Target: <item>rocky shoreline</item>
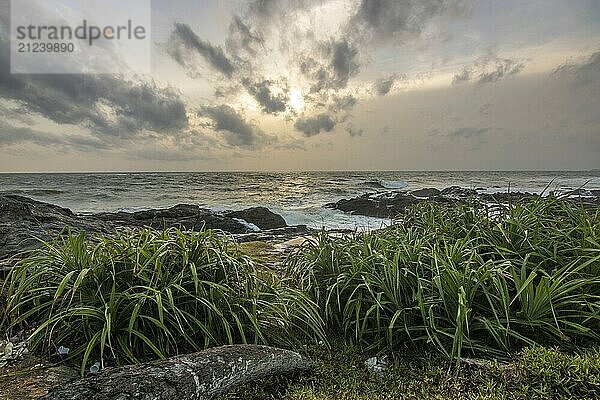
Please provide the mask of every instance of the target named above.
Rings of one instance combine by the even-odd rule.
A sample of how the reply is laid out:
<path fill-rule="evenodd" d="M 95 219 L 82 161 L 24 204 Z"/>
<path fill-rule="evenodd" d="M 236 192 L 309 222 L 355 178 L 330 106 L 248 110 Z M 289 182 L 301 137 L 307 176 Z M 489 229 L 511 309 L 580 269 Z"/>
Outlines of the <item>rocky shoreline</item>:
<path fill-rule="evenodd" d="M 384 218 L 392 218 L 404 212 L 406 208 L 414 204 L 425 201 L 441 204 L 448 204 L 465 203 L 472 199 L 476 199 L 490 203 L 506 203 L 510 202 L 517 203 L 540 197 L 539 195 L 526 192 L 512 192 L 482 193 L 482 189 L 467 189 L 456 186 L 451 186 L 442 190 L 434 188 L 427 188 L 411 191 L 402 190 L 396 191 L 372 192 L 348 199 L 342 199 L 336 202 L 327 204 L 326 207 L 338 210 L 355 215 Z M 581 201 L 584 205 L 594 207 L 600 205 L 600 190 L 586 190 L 580 189 L 559 195 L 575 201 Z"/>
<path fill-rule="evenodd" d="M 264 207 L 254 207 L 237 211 L 217 212 L 195 205 L 181 204 L 165 209 L 154 209 L 145 211 L 87 214 L 75 214 L 69 209 L 17 195 L 0 196 L 0 265 L 8 265 L 15 255 L 34 248 L 40 244 L 40 240 L 52 241 L 67 227 L 74 232 L 84 231 L 91 236 L 112 234 L 119 229 L 149 226 L 158 229 L 165 229 L 175 227 L 188 230 L 198 230 L 203 228 L 220 230 L 234 235 L 241 241 L 257 240 L 264 235 L 268 240 L 308 233 L 309 229 L 304 226 L 289 227 L 283 218 Z"/>
<path fill-rule="evenodd" d="M 19 253 L 33 249 L 43 241 L 52 241 L 67 227 L 74 232 L 84 231 L 89 235 L 110 235 L 121 229 L 149 226 L 156 229 L 166 229 L 175 227 L 187 230 L 198 230 L 202 228 L 219 230 L 230 234 L 239 242 L 261 241 L 272 242 L 281 242 L 319 232 L 304 225 L 288 226 L 284 218 L 265 207 L 253 207 L 243 210 L 219 212 L 195 205 L 179 204 L 169 208 L 140 211 L 86 214 L 77 214 L 66 208 L 17 195 L 2 195 L 0 199 L 0 268 L 11 265 Z M 504 192 L 489 194 L 476 189 L 468 189 L 452 186 L 444 189 L 428 188 L 410 191 L 405 190 L 369 192 L 356 197 L 327 204 L 326 207 L 354 215 L 384 218 L 393 218 L 413 204 L 425 201 L 449 205 L 468 201 L 473 198 L 492 203 L 522 202 L 539 196 L 525 192 Z M 579 201 L 588 206 L 596 207 L 600 205 L 600 190 L 580 190 L 562 194 L 575 201 Z"/>

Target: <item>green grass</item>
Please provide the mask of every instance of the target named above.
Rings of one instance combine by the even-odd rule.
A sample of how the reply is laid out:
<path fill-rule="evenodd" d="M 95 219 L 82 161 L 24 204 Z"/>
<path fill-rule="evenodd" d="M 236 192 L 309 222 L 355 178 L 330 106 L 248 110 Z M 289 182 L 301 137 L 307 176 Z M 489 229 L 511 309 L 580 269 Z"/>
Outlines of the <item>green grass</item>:
<path fill-rule="evenodd" d="M 360 348 L 342 347 L 333 352 L 312 348 L 310 353 L 316 361 L 315 373 L 293 377 L 279 377 L 240 387 L 222 398 L 222 400 L 362 400 L 387 399 L 391 400 L 412 399 L 418 400 L 467 399 L 596 399 L 600 394 L 600 352 L 599 348 L 576 354 L 566 354 L 553 349 L 539 347 L 526 349 L 515 355 L 510 363 L 486 362 L 479 366 L 463 365 L 457 370 L 452 362 L 437 353 L 422 353 L 398 354 L 381 376 L 368 371 L 363 362 L 369 357 Z"/>
<path fill-rule="evenodd" d="M 29 325 L 34 329 L 30 338 L 32 349 L 50 355 L 61 345 L 71 349 L 70 356 L 81 363 L 82 371 L 91 362 L 99 360 L 104 364 L 120 364 L 165 357 L 223 344 L 254 343 L 288 346 L 297 345 L 299 341 L 323 339 L 322 321 L 315 304 L 303 293 L 286 285 L 284 281 L 268 270 L 260 268 L 227 240 L 210 231 L 191 233 L 174 230 L 159 232 L 148 229 L 126 231 L 112 238 L 101 238 L 99 242 L 88 240 L 84 234 L 74 235 L 69 232 L 55 243 L 49 243 L 18 263 L 7 279 L 9 300 L 6 305 L 6 322 L 12 326 Z"/>
<path fill-rule="evenodd" d="M 600 335 L 600 215 L 566 200 L 548 198 L 510 206 L 477 203 L 448 207 L 424 203 L 410 209 L 400 222 L 392 228 L 371 234 L 357 234 L 336 238 L 324 234 L 298 249 L 288 260 L 289 275 L 294 277 L 296 287 L 308 292 L 323 310 L 330 332 L 340 332 L 347 343 L 359 345 L 367 349 L 423 347 L 436 349 L 448 358 L 459 360 L 461 356 L 507 357 L 525 346 L 540 344 L 570 348 L 599 342 Z"/>

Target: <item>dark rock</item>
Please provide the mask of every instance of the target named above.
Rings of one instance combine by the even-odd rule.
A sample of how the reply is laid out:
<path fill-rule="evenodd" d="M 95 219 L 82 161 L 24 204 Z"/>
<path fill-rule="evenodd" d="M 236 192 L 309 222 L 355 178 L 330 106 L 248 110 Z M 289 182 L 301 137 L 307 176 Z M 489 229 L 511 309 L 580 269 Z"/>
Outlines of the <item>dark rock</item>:
<path fill-rule="evenodd" d="M 237 218 L 242 219 L 249 223 L 253 224 L 262 230 L 283 228 L 287 226 L 286 221 L 279 215 L 274 213 L 265 207 L 253 207 L 240 211 L 236 211 L 225 213 L 225 216 L 232 218 Z"/>
<path fill-rule="evenodd" d="M 483 200 L 495 203 L 510 203 L 508 202 L 517 203 L 527 201 L 535 197 L 539 197 L 537 195 L 525 192 L 497 192 L 499 193 L 487 194 L 480 196 Z"/>
<path fill-rule="evenodd" d="M 489 203 L 516 203 L 529 201 L 539 195 L 525 192 L 502 192 L 490 194 L 478 194 L 476 190 L 462 188 L 457 186 L 451 186 L 440 191 L 432 188 L 417 190 L 408 193 L 404 191 L 369 193 L 350 199 L 343 199 L 325 206 L 352 214 L 376 217 L 391 218 L 398 216 L 409 206 L 416 203 L 425 201 L 450 205 L 458 203 L 465 203 L 475 198 Z M 586 190 L 571 192 L 571 199 L 579 201 L 586 207 L 596 207 L 600 202 L 600 190 Z"/>
<path fill-rule="evenodd" d="M 83 230 L 91 234 L 106 234 L 114 231 L 114 225 L 92 218 L 82 218 L 75 215 L 68 209 L 30 199 L 25 197 L 13 195 L 0 196 L 0 263 L 21 252 L 33 249 L 39 245 L 41 240 L 49 241 L 57 237 L 66 227 L 70 227 L 75 231 Z"/>
<path fill-rule="evenodd" d="M 427 198 L 440 195 L 441 191 L 435 188 L 423 188 L 425 189 L 421 189 L 410 192 L 413 196 L 420 197 L 425 197 Z"/>
<path fill-rule="evenodd" d="M 471 196 L 475 196 L 477 195 L 477 191 L 472 189 L 468 189 L 457 186 L 450 186 L 450 187 L 443 189 L 440 194 L 441 196 L 448 197 L 467 198 Z"/>
<path fill-rule="evenodd" d="M 412 195 L 405 192 L 393 192 L 391 193 L 367 194 L 351 199 L 344 199 L 326 206 L 356 215 L 360 215 L 383 218 L 387 218 L 394 217 L 406 209 L 406 207 L 422 200 Z"/>
<path fill-rule="evenodd" d="M 173 227 L 188 230 L 198 230 L 202 228 L 221 230 L 233 234 L 243 234 L 253 232 L 246 224 L 230 216 L 193 205 L 180 204 L 166 209 L 155 209 L 130 213 L 124 212 L 78 215 L 66 208 L 33 200 L 29 198 L 15 195 L 0 196 L 0 267 L 12 265 L 12 257 L 39 246 L 40 240 L 51 241 L 57 237 L 67 228 L 74 232 L 84 231 L 90 236 L 114 234 L 118 228 L 149 226 L 156 229 L 165 229 Z M 283 220 L 283 227 L 287 226 L 283 218 L 261 207 L 240 212 L 254 224 L 265 229 L 274 226 L 280 227 Z M 264 224 L 259 218 L 265 217 Z"/>
<path fill-rule="evenodd" d="M 195 205 L 180 204 L 170 208 L 164 209 L 155 209 L 133 212 L 102 213 L 89 216 L 92 218 L 97 218 L 120 226 L 131 227 L 140 227 L 149 226 L 156 229 L 166 229 L 174 227 L 187 230 L 198 230 L 203 228 L 222 230 L 231 233 L 245 233 L 249 231 L 248 227 L 242 223 L 231 218 L 212 211 L 208 209 L 201 208 Z"/>
<path fill-rule="evenodd" d="M 235 241 L 239 243 L 260 241 L 263 242 L 278 243 L 304 236 L 311 235 L 316 235 L 321 231 L 317 229 L 309 228 L 305 225 L 297 225 L 295 226 L 290 226 L 264 231 L 241 234 L 234 235 Z M 341 230 L 332 230 L 335 232 L 339 232 Z"/>
<path fill-rule="evenodd" d="M 334 204 L 333 208 L 353 214 L 380 217 L 387 216 L 387 207 L 378 200 L 363 196 L 351 199 L 343 199 Z"/>

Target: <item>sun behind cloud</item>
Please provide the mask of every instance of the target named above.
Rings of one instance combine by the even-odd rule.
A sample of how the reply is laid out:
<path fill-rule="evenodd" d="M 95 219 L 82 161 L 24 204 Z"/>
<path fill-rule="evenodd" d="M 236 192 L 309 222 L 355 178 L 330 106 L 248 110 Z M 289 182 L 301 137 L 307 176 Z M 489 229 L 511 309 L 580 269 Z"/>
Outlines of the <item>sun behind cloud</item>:
<path fill-rule="evenodd" d="M 298 88 L 294 88 L 290 90 L 289 99 L 289 103 L 294 109 L 297 112 L 301 111 L 304 107 L 305 104 L 304 97 L 301 90 Z"/>

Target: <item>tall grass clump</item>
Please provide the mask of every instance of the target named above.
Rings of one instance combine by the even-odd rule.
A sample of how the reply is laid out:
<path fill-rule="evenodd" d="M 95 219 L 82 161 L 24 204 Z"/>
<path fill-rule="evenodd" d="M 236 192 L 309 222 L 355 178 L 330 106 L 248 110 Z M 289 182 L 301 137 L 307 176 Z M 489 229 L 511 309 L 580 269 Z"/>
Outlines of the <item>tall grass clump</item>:
<path fill-rule="evenodd" d="M 304 294 L 287 286 L 274 274 L 240 253 L 234 244 L 211 231 L 187 232 L 176 230 L 156 231 L 148 229 L 122 231 L 117 236 L 90 240 L 82 233 L 77 235 L 68 232 L 54 243 L 48 243 L 17 264 L 7 277 L 8 301 L 6 305 L 6 322 L 12 326 L 28 326 L 33 330 L 30 337 L 32 347 L 45 353 L 54 353 L 59 346 L 71 348 L 70 356 L 81 363 L 82 372 L 88 363 L 97 360 L 114 364 L 160 358 L 222 344 L 249 343 L 292 345 L 303 339 L 323 339 L 322 320 L 314 303 Z"/>
<path fill-rule="evenodd" d="M 288 260 L 289 272 L 298 287 L 308 292 L 323 310 L 329 330 L 342 335 L 346 341 L 377 348 L 387 346 L 397 349 L 409 344 L 433 346 L 448 357 L 458 359 L 467 353 L 482 356 L 504 356 L 525 346 L 540 344 L 558 345 L 566 348 L 600 341 L 600 214 L 568 200 L 550 197 L 533 200 L 523 204 L 491 205 L 475 201 L 470 204 L 450 206 L 422 203 L 408 210 L 396 225 L 386 230 L 335 238 L 325 233 L 298 249 Z"/>

